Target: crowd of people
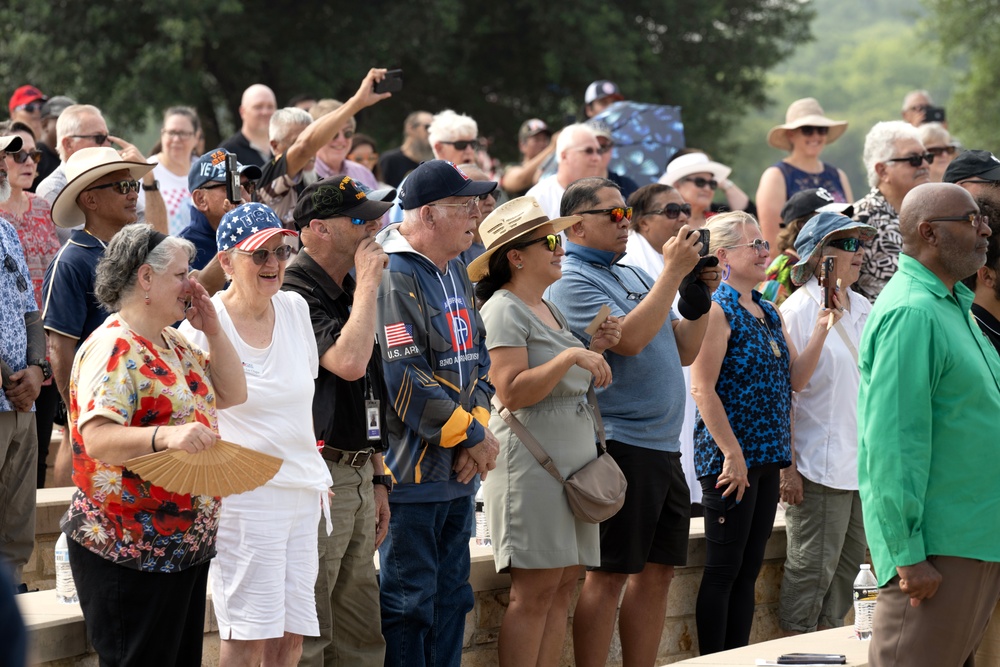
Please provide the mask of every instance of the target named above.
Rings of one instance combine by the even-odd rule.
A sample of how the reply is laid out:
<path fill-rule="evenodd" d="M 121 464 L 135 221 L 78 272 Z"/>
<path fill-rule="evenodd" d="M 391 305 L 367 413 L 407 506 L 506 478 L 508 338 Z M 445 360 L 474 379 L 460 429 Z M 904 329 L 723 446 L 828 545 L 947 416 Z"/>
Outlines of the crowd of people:
<path fill-rule="evenodd" d="M 347 102 L 301 96 L 280 109 L 269 86 L 255 83 L 242 94 L 239 131 L 208 151 L 196 111 L 183 105 L 164 110 L 159 142 L 147 155 L 110 131 L 99 108 L 22 85 L 10 99 L 10 120 L 0 125 L 0 372 L 0 552 L 18 584 L 34 543 L 35 489 L 57 484 L 77 487 L 62 526 L 91 644 L 103 664 L 200 664 L 206 591 L 211 588 L 224 665 L 460 665 L 467 612 L 473 608 L 469 543 L 476 492 L 481 485 L 497 571 L 511 576 L 510 602 L 501 624 L 497 657 L 503 666 L 560 664 L 574 591 L 583 577 L 571 628 L 576 665 L 605 665 L 617 626 L 625 666 L 655 665 L 673 572 L 687 563 L 691 517 L 703 516 L 708 550 L 696 606 L 698 649 L 704 655 L 749 643 L 757 581 L 780 502 L 785 508 L 788 544 L 779 614 L 782 631 L 798 634 L 842 625 L 851 604 L 851 583 L 869 548 L 882 589 L 871 650 L 872 665 L 959 665 L 975 652 L 1000 593 L 1000 550 L 994 537 L 1000 495 L 989 492 L 1000 465 L 989 454 L 1000 404 L 1000 160 L 988 150 L 961 150 L 924 90 L 907 95 L 900 120 L 879 121 L 866 135 L 863 160 L 870 190 L 856 201 L 844 171 L 821 160 L 822 150 L 849 130 L 810 97 L 793 103 L 765 141 L 788 154 L 763 172 L 753 200 L 730 179 L 732 168 L 696 148 L 679 149 L 655 182 L 642 184 L 608 169 L 616 139 L 600 113 L 625 98 L 613 81 L 596 81 L 584 92 L 583 120 L 554 131 L 540 118 L 524 120 L 517 135 L 522 162 L 502 168 L 489 156 L 475 119 L 451 110 L 408 114 L 400 147 L 380 152 L 354 116 L 392 95 L 375 91 L 387 70 L 371 69 Z M 222 498 L 170 492 L 128 469 L 128 459 L 169 449 L 199 455 L 221 439 L 282 459 L 277 475 L 252 491 Z M 595 524 L 566 500 L 571 477 L 606 456 L 628 484 L 616 514 Z M 50 478 L 46 464 L 55 423 L 63 431 Z"/>

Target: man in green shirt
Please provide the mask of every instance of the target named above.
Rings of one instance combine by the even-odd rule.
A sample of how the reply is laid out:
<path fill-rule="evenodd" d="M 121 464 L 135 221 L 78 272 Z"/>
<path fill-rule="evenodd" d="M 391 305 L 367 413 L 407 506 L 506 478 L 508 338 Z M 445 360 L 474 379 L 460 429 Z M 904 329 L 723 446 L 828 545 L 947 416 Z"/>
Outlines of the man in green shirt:
<path fill-rule="evenodd" d="M 903 246 L 898 269 L 876 301 L 865 328 L 860 348 L 859 439 L 859 482 L 867 536 L 877 576 L 882 583 L 869 655 L 871 667 L 960 665 L 975 653 L 1000 594 L 1000 455 L 997 422 L 1000 411 L 1000 357 L 969 314 L 974 293 L 960 282 L 984 264 L 990 228 L 970 194 L 953 184 L 934 183 L 915 187 L 904 199 L 899 217 Z"/>

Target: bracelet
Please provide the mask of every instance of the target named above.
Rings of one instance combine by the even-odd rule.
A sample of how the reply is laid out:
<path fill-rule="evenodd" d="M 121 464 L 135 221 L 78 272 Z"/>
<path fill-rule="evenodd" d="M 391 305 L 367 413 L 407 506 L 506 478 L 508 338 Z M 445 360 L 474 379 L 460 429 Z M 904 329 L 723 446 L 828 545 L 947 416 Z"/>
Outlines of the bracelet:
<path fill-rule="evenodd" d="M 157 453 L 158 451 L 155 446 L 155 441 L 158 430 L 160 427 L 158 424 L 154 429 L 151 440 L 151 446 L 153 453 Z"/>

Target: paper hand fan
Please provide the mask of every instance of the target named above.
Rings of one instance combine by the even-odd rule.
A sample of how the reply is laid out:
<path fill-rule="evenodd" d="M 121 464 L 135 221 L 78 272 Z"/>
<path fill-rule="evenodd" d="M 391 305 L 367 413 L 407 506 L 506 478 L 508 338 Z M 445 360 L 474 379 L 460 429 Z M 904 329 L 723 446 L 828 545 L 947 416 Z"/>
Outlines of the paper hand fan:
<path fill-rule="evenodd" d="M 195 454 L 177 450 L 167 450 L 129 459 L 123 466 L 148 481 L 173 493 L 223 497 L 241 493 L 260 487 L 276 475 L 282 464 L 282 459 L 249 449 L 224 440 L 218 440 L 212 447 Z"/>

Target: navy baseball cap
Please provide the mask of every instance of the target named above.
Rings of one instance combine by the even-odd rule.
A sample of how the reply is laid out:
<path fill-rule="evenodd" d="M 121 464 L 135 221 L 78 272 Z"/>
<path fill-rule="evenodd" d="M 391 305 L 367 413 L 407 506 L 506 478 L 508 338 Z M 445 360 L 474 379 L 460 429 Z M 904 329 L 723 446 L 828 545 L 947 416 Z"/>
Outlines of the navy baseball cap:
<path fill-rule="evenodd" d="M 191 192 L 211 182 L 226 183 L 226 175 L 225 164 L 227 152 L 221 149 L 216 149 L 203 155 L 192 164 L 188 177 L 188 188 Z M 241 165 L 237 162 L 237 170 L 240 175 L 245 175 L 254 183 L 260 179 L 262 172 L 260 168 L 254 165 Z"/>
<path fill-rule="evenodd" d="M 476 196 L 490 193 L 499 185 L 495 181 L 473 181 L 452 162 L 436 159 L 422 163 L 408 175 L 399 189 L 402 210 L 411 210 L 453 196 Z"/>

